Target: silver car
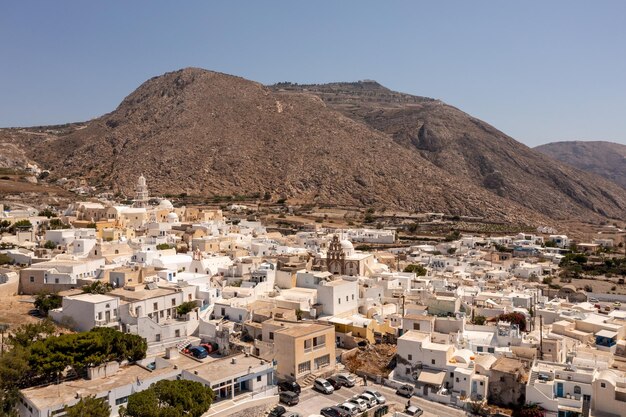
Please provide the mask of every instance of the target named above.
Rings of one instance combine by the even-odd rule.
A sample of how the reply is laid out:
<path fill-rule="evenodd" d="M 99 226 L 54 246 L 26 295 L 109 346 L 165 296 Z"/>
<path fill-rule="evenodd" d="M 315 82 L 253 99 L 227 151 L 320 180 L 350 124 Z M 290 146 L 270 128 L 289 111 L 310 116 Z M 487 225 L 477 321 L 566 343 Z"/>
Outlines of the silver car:
<path fill-rule="evenodd" d="M 366 393 L 362 393 L 359 397 L 366 401 L 368 408 L 370 408 L 376 406 L 378 403 L 375 397 L 370 394 Z"/>
<path fill-rule="evenodd" d="M 363 399 L 357 396 L 350 399 L 348 401 L 355 404 L 359 408 L 360 412 L 364 412 L 367 411 L 368 407 L 368 403 Z"/>
<path fill-rule="evenodd" d="M 334 390 L 333 386 L 325 379 L 319 378 L 314 381 L 313 388 L 318 391 L 325 394 L 331 394 L 335 391 Z"/>
<path fill-rule="evenodd" d="M 367 389 L 363 392 L 374 396 L 379 404 L 384 404 L 386 401 L 386 399 L 380 392 L 373 389 Z"/>

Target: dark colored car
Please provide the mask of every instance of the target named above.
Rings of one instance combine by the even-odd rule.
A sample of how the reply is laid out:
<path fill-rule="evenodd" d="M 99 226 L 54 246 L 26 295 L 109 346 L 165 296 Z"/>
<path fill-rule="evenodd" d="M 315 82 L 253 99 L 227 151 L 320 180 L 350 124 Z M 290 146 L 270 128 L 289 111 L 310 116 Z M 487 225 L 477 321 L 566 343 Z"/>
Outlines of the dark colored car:
<path fill-rule="evenodd" d="M 409 398 L 413 395 L 414 389 L 414 387 L 406 384 L 401 386 L 396 390 L 396 394 L 404 397 Z"/>
<path fill-rule="evenodd" d="M 279 405 L 272 409 L 268 415 L 268 417 L 278 417 L 282 416 L 286 413 L 286 409 L 282 406 Z"/>
<path fill-rule="evenodd" d="M 203 359 L 207 357 L 208 356 L 208 352 L 207 351 L 204 347 L 200 346 L 193 346 L 188 349 L 190 354 L 196 358 L 199 359 Z"/>
<path fill-rule="evenodd" d="M 332 386 L 335 391 L 339 390 L 343 385 L 341 381 L 339 381 L 335 376 L 331 376 L 325 379 L 332 385 Z"/>
<path fill-rule="evenodd" d="M 329 407 L 323 408 L 320 412 L 320 414 L 325 417 L 349 417 L 349 415 L 346 411 L 335 406 L 331 406 L 333 407 Z"/>
<path fill-rule="evenodd" d="M 283 381 L 278 384 L 279 391 L 290 391 L 300 395 L 301 392 L 301 388 L 299 384 L 297 382 L 293 381 Z"/>
<path fill-rule="evenodd" d="M 279 393 L 279 400 L 280 402 L 285 404 L 288 406 L 292 406 L 298 404 L 299 400 L 299 396 L 295 392 L 289 391 L 283 391 Z"/>
<path fill-rule="evenodd" d="M 217 343 L 213 342 L 209 342 L 207 343 L 203 343 L 199 345 L 203 347 L 207 350 L 207 351 L 209 354 L 217 351 L 218 350 L 218 346 Z"/>

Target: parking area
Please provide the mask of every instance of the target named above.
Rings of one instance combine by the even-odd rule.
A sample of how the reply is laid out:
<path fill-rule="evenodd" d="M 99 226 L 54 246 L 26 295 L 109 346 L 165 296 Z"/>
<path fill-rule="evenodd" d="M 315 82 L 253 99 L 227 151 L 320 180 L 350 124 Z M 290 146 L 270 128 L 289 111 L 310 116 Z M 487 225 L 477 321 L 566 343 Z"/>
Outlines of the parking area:
<path fill-rule="evenodd" d="M 352 397 L 363 392 L 367 388 L 372 388 L 378 391 L 385 396 L 389 405 L 394 404 L 397 411 L 403 410 L 407 404 L 408 399 L 396 395 L 394 390 L 390 388 L 369 383 L 367 387 L 360 385 L 350 388 L 344 386 L 329 395 L 325 395 L 318 392 L 309 387 L 305 388 L 300 395 L 300 402 L 296 405 L 292 407 L 286 407 L 288 411 L 295 411 L 306 417 L 312 414 L 319 414 L 321 409 L 325 407 L 336 405 L 343 402 Z M 435 403 L 430 402 L 420 398 L 412 397 L 410 401 L 412 405 L 416 405 L 424 410 L 423 417 L 450 416 L 448 417 L 465 416 L 464 412 L 460 410 Z"/>

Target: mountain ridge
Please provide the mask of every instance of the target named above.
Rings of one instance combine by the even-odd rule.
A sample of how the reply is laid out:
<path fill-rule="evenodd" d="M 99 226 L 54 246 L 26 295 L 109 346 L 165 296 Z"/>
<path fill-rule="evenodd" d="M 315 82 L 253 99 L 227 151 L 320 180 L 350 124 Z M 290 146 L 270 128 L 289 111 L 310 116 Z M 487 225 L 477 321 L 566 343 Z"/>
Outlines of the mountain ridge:
<path fill-rule="evenodd" d="M 131 194 L 137 174 L 144 173 L 155 193 L 185 193 L 212 196 L 270 192 L 273 199 L 286 198 L 293 203 L 334 204 L 401 208 L 414 211 L 438 211 L 451 214 L 479 216 L 503 221 L 531 224 L 547 224 L 553 219 L 617 217 L 626 211 L 626 198 L 622 189 L 616 191 L 608 185 L 603 196 L 593 184 L 595 176 L 587 176 L 578 184 L 565 179 L 558 185 L 554 178 L 542 178 L 542 184 L 562 200 L 558 209 L 551 207 L 556 199 L 545 202 L 530 197 L 536 184 L 519 187 L 506 171 L 493 161 L 493 153 L 470 155 L 460 151 L 480 140 L 469 134 L 464 144 L 452 146 L 440 134 L 453 108 L 461 130 L 476 130 L 492 136 L 498 131 L 511 149 L 502 149 L 517 163 L 520 144 L 489 125 L 435 99 L 394 92 L 374 82 L 335 83 L 325 88 L 287 84 L 267 86 L 235 76 L 194 68 L 186 68 L 149 79 L 126 97 L 115 110 L 81 125 L 71 132 L 62 135 L 46 134 L 29 143 L 28 156 L 50 170 L 52 178 L 81 178 L 101 189 Z M 0 140 L 9 136 L 19 143 L 20 134 L 1 129 Z M 511 199 L 511 191 L 524 194 Z M 532 182 L 532 174 L 521 181 Z M 535 158 L 537 153 L 521 159 Z M 582 201 L 586 192 L 589 202 Z"/>
<path fill-rule="evenodd" d="M 626 189 L 626 145 L 608 141 L 560 141 L 541 145 L 534 148 L 538 151 L 567 164 L 579 169 L 596 174 L 616 183 Z"/>

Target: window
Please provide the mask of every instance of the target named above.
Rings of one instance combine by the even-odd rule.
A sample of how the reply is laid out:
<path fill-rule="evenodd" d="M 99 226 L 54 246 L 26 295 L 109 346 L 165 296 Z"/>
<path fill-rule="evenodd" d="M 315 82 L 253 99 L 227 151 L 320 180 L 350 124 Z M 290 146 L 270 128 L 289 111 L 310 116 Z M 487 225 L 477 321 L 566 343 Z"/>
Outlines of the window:
<path fill-rule="evenodd" d="M 408 356 L 408 360 L 411 361 L 412 359 L 412 354 L 409 354 Z"/>
<path fill-rule="evenodd" d="M 410 367 L 406 367 L 405 370 L 405 374 L 408 375 L 411 373 L 411 369 Z"/>
<path fill-rule="evenodd" d="M 458 383 L 459 383 L 459 378 L 457 377 L 455 381 Z"/>
<path fill-rule="evenodd" d="M 413 323 L 413 330 L 420 330 L 420 323 Z"/>
<path fill-rule="evenodd" d="M 175 331 L 175 337 L 178 337 L 176 338 L 180 337 L 180 331 L 181 330 L 177 329 Z"/>
<path fill-rule="evenodd" d="M 349 300 L 349 298 L 347 295 L 346 297 L 346 302 L 350 301 Z"/>
<path fill-rule="evenodd" d="M 158 310 L 158 304 L 159 303 L 155 302 L 153 304 L 153 310 Z"/>
<path fill-rule="evenodd" d="M 494 353 L 495 351 L 496 350 L 492 347 L 491 347 L 489 348 L 488 349 L 488 353 Z"/>
<path fill-rule="evenodd" d="M 355 296 L 353 293 L 352 295 L 352 300 L 356 299 L 355 298 Z"/>
<path fill-rule="evenodd" d="M 338 304 L 341 304 L 341 298 L 338 298 Z"/>
<path fill-rule="evenodd" d="M 454 377 L 454 373 L 452 372 L 450 372 L 450 378 Z"/>
<path fill-rule="evenodd" d="M 315 368 L 318 369 L 329 365 L 330 363 L 330 358 L 329 354 L 316 358 L 314 361 L 315 363 Z"/>
<path fill-rule="evenodd" d="M 262 376 L 258 375 L 256 380 L 258 381 L 256 382 L 261 382 L 262 378 Z"/>
<path fill-rule="evenodd" d="M 574 389 L 574 394 L 581 394 L 581 387 L 579 386 L 575 386 Z"/>
<path fill-rule="evenodd" d="M 483 386 L 484 384 L 484 382 L 482 381 L 480 381 L 480 386 Z"/>
<path fill-rule="evenodd" d="M 502 375 L 500 378 L 500 382 L 504 382 L 505 380 L 505 379 Z"/>
<path fill-rule="evenodd" d="M 435 365 L 436 364 L 436 360 L 434 359 L 432 359 L 431 362 L 432 365 Z"/>
<path fill-rule="evenodd" d="M 274 340 L 274 332 L 269 332 L 269 338 L 270 340 Z"/>
<path fill-rule="evenodd" d="M 116 399 L 115 403 L 116 405 L 120 405 L 125 403 L 128 402 L 128 396 L 124 397 L 123 397 Z"/>
<path fill-rule="evenodd" d="M 601 385 L 601 388 L 606 388 L 606 384 L 603 382 L 599 385 Z"/>
<path fill-rule="evenodd" d="M 171 304 L 172 306 L 176 306 L 176 299 L 174 298 L 171 299 Z"/>
<path fill-rule="evenodd" d="M 29 280 L 30 280 L 31 283 L 34 283 L 35 282 L 35 278 L 34 276 L 30 276 Z"/>
<path fill-rule="evenodd" d="M 55 278 L 55 284 L 59 284 L 59 278 Z"/>
<path fill-rule="evenodd" d="M 478 346 L 477 349 L 478 352 L 483 352 L 483 348 L 482 346 Z"/>
<path fill-rule="evenodd" d="M 301 374 L 306 372 L 310 372 L 311 368 L 311 364 L 310 361 L 305 361 L 307 362 L 300 363 L 298 366 L 298 374 Z"/>

